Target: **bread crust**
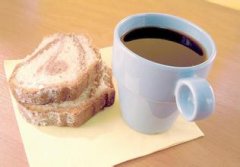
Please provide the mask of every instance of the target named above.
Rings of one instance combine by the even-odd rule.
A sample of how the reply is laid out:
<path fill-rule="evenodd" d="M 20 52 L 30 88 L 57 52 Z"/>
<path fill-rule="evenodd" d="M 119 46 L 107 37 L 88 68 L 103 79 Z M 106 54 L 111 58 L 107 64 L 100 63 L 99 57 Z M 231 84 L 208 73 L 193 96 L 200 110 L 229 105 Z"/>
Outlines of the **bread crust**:
<path fill-rule="evenodd" d="M 112 88 L 108 88 L 102 92 L 99 96 L 94 96 L 86 101 L 83 105 L 74 108 L 62 109 L 58 109 L 47 112 L 35 111 L 30 110 L 22 105 L 18 103 L 19 110 L 21 114 L 29 123 L 40 126 L 62 126 L 77 127 L 83 124 L 97 113 L 101 111 L 104 107 L 108 107 L 114 103 L 115 93 L 114 89 Z"/>
<path fill-rule="evenodd" d="M 16 100 L 20 103 L 25 104 L 25 103 L 30 104 L 43 104 L 56 103 L 60 103 L 64 101 L 70 101 L 75 99 L 79 97 L 79 96 L 89 84 L 95 80 L 101 68 L 101 57 L 99 51 L 93 46 L 92 45 L 88 36 L 84 35 L 81 36 L 84 36 L 89 42 L 89 47 L 93 50 L 96 55 L 96 61 L 87 67 L 88 69 L 89 70 L 84 70 L 83 72 L 75 81 L 66 83 L 58 84 L 53 84 L 49 86 L 46 86 L 42 88 L 30 88 L 24 87 L 17 81 L 16 76 L 17 73 L 19 68 L 23 66 L 27 63 L 30 63 L 32 59 L 33 59 L 41 53 L 41 48 L 32 56 L 28 59 L 27 59 L 16 66 L 9 80 L 10 88 Z M 57 41 L 57 38 L 52 41 L 48 43 L 45 49 L 49 47 Z"/>

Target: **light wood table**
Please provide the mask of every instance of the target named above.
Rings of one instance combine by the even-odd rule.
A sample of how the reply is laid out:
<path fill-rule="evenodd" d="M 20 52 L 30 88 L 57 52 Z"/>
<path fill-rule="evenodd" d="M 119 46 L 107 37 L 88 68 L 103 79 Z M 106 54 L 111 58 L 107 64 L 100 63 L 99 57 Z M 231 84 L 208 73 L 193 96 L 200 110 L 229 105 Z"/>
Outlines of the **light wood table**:
<path fill-rule="evenodd" d="M 203 28 L 210 33 L 216 42 L 218 50 L 216 61 L 210 74 L 209 80 L 213 87 L 216 97 L 216 113 L 207 120 L 196 122 L 205 134 L 205 137 L 140 158 L 119 164 L 119 166 L 197 166 L 202 167 L 211 166 L 240 166 L 240 12 L 200 0 L 194 0 L 190 1 L 184 0 L 163 1 L 151 0 L 129 0 L 115 1 L 102 0 L 104 1 L 90 0 L 86 1 L 74 0 L 63 1 L 59 0 L 24 0 L 7 1 L 1 0 L 0 5 L 0 90 L 0 167 L 10 167 L 14 166 L 23 167 L 28 166 L 26 157 L 10 100 L 8 89 L 2 65 L 4 59 L 17 59 L 22 58 L 33 50 L 44 36 L 56 32 L 88 32 L 92 37 L 95 43 L 99 48 L 112 45 L 113 29 L 117 22 L 127 15 L 140 12 L 159 12 L 173 14 L 190 20 Z"/>

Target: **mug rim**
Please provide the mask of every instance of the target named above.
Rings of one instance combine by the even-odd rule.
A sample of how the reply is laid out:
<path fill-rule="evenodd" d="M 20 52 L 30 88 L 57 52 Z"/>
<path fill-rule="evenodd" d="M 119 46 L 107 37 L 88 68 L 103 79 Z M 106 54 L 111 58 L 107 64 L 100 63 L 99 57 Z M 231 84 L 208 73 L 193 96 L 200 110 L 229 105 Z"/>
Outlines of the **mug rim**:
<path fill-rule="evenodd" d="M 201 68 L 209 65 L 212 63 L 216 56 L 216 46 L 212 38 L 207 32 L 197 25 L 188 20 L 174 15 L 163 13 L 154 13 L 151 12 L 147 13 L 139 13 L 130 15 L 122 19 L 116 26 L 114 32 L 114 37 L 123 49 L 124 49 L 134 58 L 149 64 L 157 66 L 157 67 L 172 70 L 183 70 L 190 69 Z M 193 27 L 193 28 L 197 30 L 209 40 L 211 51 L 210 55 L 206 56 L 208 57 L 207 60 L 199 64 L 191 66 L 183 66 L 185 67 L 178 66 L 174 66 L 158 63 L 147 59 L 140 56 L 126 47 L 120 39 L 121 38 L 119 35 L 118 31 L 121 26 L 127 21 L 136 17 L 143 17 L 147 15 L 158 16 L 162 16 L 167 17 L 170 19 L 175 19 L 182 22 L 183 23 Z M 187 32 L 183 32 L 185 33 L 188 35 L 189 35 Z M 195 39 L 195 38 L 190 35 L 190 36 Z"/>

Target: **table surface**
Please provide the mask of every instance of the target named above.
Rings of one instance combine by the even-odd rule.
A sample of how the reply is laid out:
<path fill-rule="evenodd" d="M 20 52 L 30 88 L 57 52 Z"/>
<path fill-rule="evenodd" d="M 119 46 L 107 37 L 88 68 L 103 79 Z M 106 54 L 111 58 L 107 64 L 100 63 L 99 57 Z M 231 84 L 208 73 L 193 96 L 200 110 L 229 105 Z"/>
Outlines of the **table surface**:
<path fill-rule="evenodd" d="M 116 166 L 226 166 L 240 166 L 240 160 L 240 85 L 240 20 L 240 12 L 201 0 L 174 0 L 170 1 L 144 0 L 143 1 L 133 0 L 111 1 L 107 0 L 99 1 L 95 0 L 81 1 L 70 0 L 66 1 L 48 0 L 35 1 L 29 0 L 17 0 L 13 1 L 0 1 L 0 91 L 0 167 L 10 167 L 14 166 L 23 167 L 28 166 L 28 164 L 10 100 L 7 84 L 3 68 L 3 59 L 17 59 L 22 58 L 33 50 L 41 40 L 43 36 L 56 32 L 83 32 L 91 35 L 96 45 L 100 48 L 112 45 L 113 30 L 118 21 L 130 14 L 142 12 L 157 12 L 173 14 L 187 19 L 199 25 L 211 34 L 216 43 L 218 51 L 216 60 L 208 78 L 213 87 L 216 97 L 216 111 L 213 116 L 206 120 L 197 122 L 198 125 L 206 135 L 205 137 L 139 158 L 122 163 Z"/>

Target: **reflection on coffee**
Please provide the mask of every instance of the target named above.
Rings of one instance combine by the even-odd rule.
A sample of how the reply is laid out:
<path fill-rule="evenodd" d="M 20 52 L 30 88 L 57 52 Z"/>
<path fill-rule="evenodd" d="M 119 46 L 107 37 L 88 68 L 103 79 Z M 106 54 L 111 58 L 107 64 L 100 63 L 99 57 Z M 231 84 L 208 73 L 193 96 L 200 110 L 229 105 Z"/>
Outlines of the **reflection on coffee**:
<path fill-rule="evenodd" d="M 204 49 L 198 42 L 191 38 L 185 35 L 175 31 L 168 29 L 156 27 L 145 27 L 134 29 L 124 34 L 121 38 L 121 40 L 126 47 L 140 56 L 149 60 L 162 64 L 173 66 L 181 67 L 192 66 L 199 64 L 207 60 L 207 57 Z"/>

